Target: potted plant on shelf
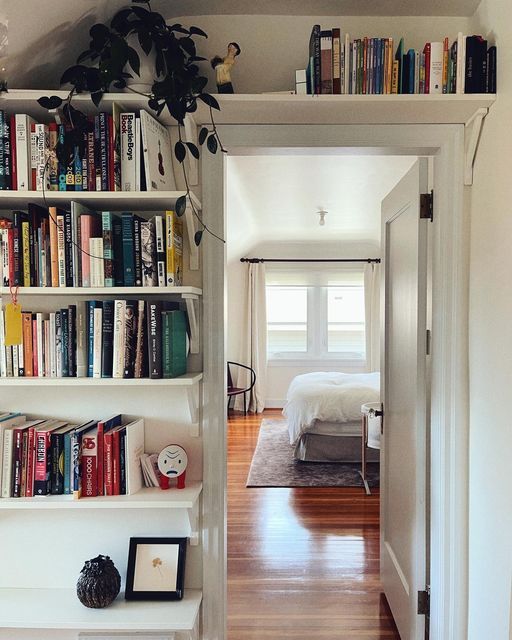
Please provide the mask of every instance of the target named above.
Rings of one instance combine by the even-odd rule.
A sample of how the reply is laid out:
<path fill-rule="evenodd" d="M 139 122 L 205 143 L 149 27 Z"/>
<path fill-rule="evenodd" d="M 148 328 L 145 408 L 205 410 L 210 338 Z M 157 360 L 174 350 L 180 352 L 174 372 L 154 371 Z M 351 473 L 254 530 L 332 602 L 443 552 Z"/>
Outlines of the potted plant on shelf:
<path fill-rule="evenodd" d="M 214 121 L 213 110 L 221 109 L 215 97 L 206 92 L 207 78 L 202 75 L 198 63 L 207 60 L 197 54 L 195 38 L 207 38 L 207 34 L 197 27 L 185 27 L 178 23 L 168 24 L 162 15 L 152 10 L 149 0 L 132 0 L 132 5 L 117 12 L 108 25 L 98 23 L 91 28 L 89 48 L 78 56 L 76 64 L 65 70 L 61 78 L 61 85 L 72 85 L 66 100 L 56 96 L 41 97 L 38 101 L 42 107 L 50 110 L 61 109 L 64 117 L 70 125 L 63 142 L 59 142 L 55 150 L 60 161 L 67 163 L 73 158 L 77 148 L 84 153 L 84 133 L 91 132 L 92 124 L 89 118 L 72 104 L 75 95 L 89 93 L 94 104 L 98 107 L 104 94 L 112 89 L 132 91 L 148 98 L 148 106 L 158 116 L 166 109 L 178 125 L 178 140 L 174 147 L 174 155 L 182 167 L 187 193 L 176 200 L 175 209 L 177 216 L 185 214 L 188 199 L 193 212 L 202 227 L 195 233 L 195 242 L 199 246 L 204 230 L 214 235 L 201 219 L 190 196 L 190 189 L 184 162 L 188 154 L 198 160 L 200 156 L 199 149 L 194 143 L 184 140 L 183 129 L 186 116 L 197 110 L 198 100 L 209 106 L 211 125 L 200 129 L 198 140 L 200 147 L 206 143 L 207 149 L 214 155 L 219 149 L 225 153 Z M 141 61 L 140 51 L 144 55 L 142 62 L 153 66 L 153 82 L 147 93 L 129 85 L 130 81 L 140 75 Z"/>

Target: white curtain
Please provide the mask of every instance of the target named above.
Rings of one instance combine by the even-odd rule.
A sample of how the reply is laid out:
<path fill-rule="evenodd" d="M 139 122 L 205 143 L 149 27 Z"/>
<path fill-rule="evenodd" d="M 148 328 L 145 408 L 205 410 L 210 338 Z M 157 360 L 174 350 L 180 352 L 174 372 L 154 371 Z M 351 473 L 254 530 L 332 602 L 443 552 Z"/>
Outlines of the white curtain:
<path fill-rule="evenodd" d="M 247 263 L 247 269 L 245 299 L 245 330 L 242 336 L 241 354 L 240 363 L 251 367 L 256 372 L 256 382 L 248 397 L 247 410 L 261 414 L 265 406 L 267 357 L 267 335 L 265 263 Z M 250 373 L 241 368 L 236 386 L 241 387 L 248 384 L 250 380 Z M 236 396 L 235 409 L 243 410 L 243 396 Z"/>
<path fill-rule="evenodd" d="M 380 366 L 380 264 L 376 263 L 369 263 L 365 265 L 364 280 L 365 302 L 365 322 L 366 344 L 366 355 L 367 369 L 370 371 L 378 371 Z"/>

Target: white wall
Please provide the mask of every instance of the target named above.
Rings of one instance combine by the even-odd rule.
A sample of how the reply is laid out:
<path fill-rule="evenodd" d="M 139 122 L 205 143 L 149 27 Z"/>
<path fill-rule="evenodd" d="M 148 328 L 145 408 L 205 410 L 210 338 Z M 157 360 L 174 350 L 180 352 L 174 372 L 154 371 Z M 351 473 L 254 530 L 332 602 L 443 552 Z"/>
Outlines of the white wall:
<path fill-rule="evenodd" d="M 250 248 L 249 252 L 245 254 L 249 257 L 277 258 L 353 258 L 380 257 L 380 251 L 377 246 L 365 243 L 352 243 L 348 245 L 338 243 L 270 243 L 258 244 Z M 240 353 L 240 342 L 243 329 L 244 307 L 244 298 L 242 293 L 244 289 L 244 277 L 247 265 L 239 262 L 240 255 L 235 255 L 228 263 L 227 273 L 228 283 L 228 358 L 237 361 Z M 267 371 L 267 385 L 266 404 L 267 408 L 279 408 L 283 406 L 289 384 L 296 375 L 316 370 L 334 371 L 340 368 L 326 363 L 320 367 L 284 366 L 280 363 L 274 366 L 269 365 Z M 360 372 L 366 370 L 360 364 L 349 367 L 343 367 L 345 372 Z"/>
<path fill-rule="evenodd" d="M 483 0 L 474 22 L 473 33 L 489 34 L 494 31 L 498 48 L 498 99 L 486 119 L 476 161 L 474 185 L 471 189 L 470 349 L 470 543 L 469 640 L 505 640 L 511 637 L 510 614 L 512 562 L 512 490 L 510 457 L 512 450 L 511 408 L 510 403 L 512 380 L 512 298 L 510 285 L 512 269 L 511 241 L 512 237 L 512 175 L 511 171 L 512 143 L 511 124 L 512 102 L 512 3 L 508 0 Z"/>

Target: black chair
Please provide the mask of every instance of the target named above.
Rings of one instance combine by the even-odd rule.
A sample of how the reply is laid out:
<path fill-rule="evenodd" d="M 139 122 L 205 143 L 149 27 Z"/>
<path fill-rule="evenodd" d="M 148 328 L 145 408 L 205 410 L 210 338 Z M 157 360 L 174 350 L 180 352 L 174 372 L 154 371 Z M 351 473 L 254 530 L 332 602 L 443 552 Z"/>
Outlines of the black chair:
<path fill-rule="evenodd" d="M 230 404 L 231 398 L 243 394 L 244 400 L 244 415 L 247 415 L 247 403 L 246 394 L 254 387 L 256 380 L 256 375 L 254 370 L 250 367 L 236 362 L 228 361 L 227 364 L 227 395 L 228 399 L 227 404 L 228 413 Z M 249 386 L 245 388 L 237 387 L 234 386 L 231 370 L 232 367 L 244 368 L 250 372 L 251 381 Z"/>

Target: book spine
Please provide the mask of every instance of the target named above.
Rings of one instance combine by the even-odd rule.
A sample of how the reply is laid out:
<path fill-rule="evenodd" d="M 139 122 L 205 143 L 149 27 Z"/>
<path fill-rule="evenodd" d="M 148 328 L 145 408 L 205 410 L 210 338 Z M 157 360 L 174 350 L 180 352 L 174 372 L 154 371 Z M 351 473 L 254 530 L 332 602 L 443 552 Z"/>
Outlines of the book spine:
<path fill-rule="evenodd" d="M 37 320 L 37 314 L 32 314 L 32 327 L 33 349 L 33 365 L 34 377 L 40 377 L 39 364 L 39 348 L 38 343 Z"/>
<path fill-rule="evenodd" d="M 497 77 L 497 49 L 494 45 L 489 48 L 487 54 L 487 63 L 486 86 L 486 93 L 490 93 L 492 94 L 496 93 Z"/>
<path fill-rule="evenodd" d="M 60 313 L 61 313 L 62 336 L 61 341 L 61 351 L 62 373 L 62 377 L 69 377 L 69 370 L 68 366 L 69 360 L 68 356 L 69 334 L 69 316 L 68 309 L 61 309 Z"/>
<path fill-rule="evenodd" d="M 120 495 L 126 495 L 127 491 L 126 484 L 126 429 L 122 429 L 119 433 L 119 465 L 120 487 Z"/>
<path fill-rule="evenodd" d="M 36 443 L 34 478 L 34 495 L 49 495 L 49 479 L 48 454 L 50 433 L 45 431 L 36 431 L 35 437 Z"/>
<path fill-rule="evenodd" d="M 134 264 L 135 282 L 135 286 L 142 286 L 142 263 L 141 240 L 141 225 L 142 219 L 138 216 L 134 216 L 133 221 L 134 247 Z"/>
<path fill-rule="evenodd" d="M 86 301 L 77 301 L 76 308 L 76 377 L 80 378 L 87 377 L 87 356 L 88 352 L 87 333 L 87 326 Z"/>
<path fill-rule="evenodd" d="M 102 342 L 101 365 L 101 377 L 107 378 L 111 378 L 113 374 L 113 345 L 114 323 L 114 302 L 111 300 L 105 300 L 103 303 L 102 330 Z"/>
<path fill-rule="evenodd" d="M 120 433 L 117 429 L 112 432 L 112 495 L 120 495 Z"/>
<path fill-rule="evenodd" d="M 68 366 L 68 377 L 76 377 L 76 305 L 68 305 L 68 340 L 67 344 Z"/>
<path fill-rule="evenodd" d="M 3 137 L 2 141 L 3 151 L 3 176 L 4 190 L 13 190 L 12 180 L 13 179 L 12 162 L 11 135 L 11 119 L 8 115 L 4 113 Z"/>
<path fill-rule="evenodd" d="M 50 442 L 51 442 L 49 454 L 50 454 L 51 469 L 50 480 L 50 493 L 53 495 L 62 495 L 64 492 L 64 478 L 62 465 L 63 459 L 63 434 L 52 433 L 50 437 Z"/>
<path fill-rule="evenodd" d="M 26 497 L 27 485 L 27 477 L 28 451 L 28 430 L 24 429 L 22 436 L 22 453 L 21 476 L 21 480 L 20 497 Z"/>
<path fill-rule="evenodd" d="M 5 338 L 4 315 L 4 311 L 0 308 L 0 377 L 7 377 L 7 364 L 6 355 Z"/>
<path fill-rule="evenodd" d="M 81 491 L 81 447 L 82 441 L 81 434 L 77 433 L 73 433 L 71 437 L 71 465 L 72 469 L 71 473 L 72 477 L 72 490 L 74 498 L 79 498 Z"/>
<path fill-rule="evenodd" d="M 119 217 L 113 217 L 112 221 L 113 235 L 113 270 L 114 286 L 124 286 L 124 272 L 123 251 L 122 222 Z"/>
<path fill-rule="evenodd" d="M 15 114 L 16 141 L 16 162 L 17 190 L 24 191 L 30 190 L 31 186 L 31 165 L 30 142 L 31 120 L 30 116 L 23 114 Z"/>
<path fill-rule="evenodd" d="M 92 230 L 92 217 L 89 215 L 81 215 L 80 218 L 81 254 L 82 267 L 81 271 L 82 275 L 82 287 L 91 287 L 90 279 L 91 259 L 89 255 L 90 241 Z"/>
<path fill-rule="evenodd" d="M 125 307 L 125 330 L 124 361 L 123 378 L 134 378 L 134 373 L 136 348 L 137 330 L 137 315 L 138 305 L 137 301 L 131 300 L 127 300 Z"/>
<path fill-rule="evenodd" d="M 111 431 L 104 433 L 104 489 L 105 495 L 109 496 L 113 495 L 113 462 L 112 458 L 113 454 L 113 435 Z"/>
<path fill-rule="evenodd" d="M 81 476 L 82 480 L 81 495 L 85 497 L 94 497 L 98 495 L 97 470 L 97 434 L 90 433 L 83 436 L 82 442 L 81 465 Z"/>
<path fill-rule="evenodd" d="M 142 156 L 141 137 L 141 130 L 140 117 L 136 117 L 135 122 L 135 130 L 136 134 L 135 139 L 135 191 L 142 191 L 143 179 L 142 174 L 143 168 L 143 164 L 141 161 Z"/>
<path fill-rule="evenodd" d="M 100 164 L 100 179 L 101 191 L 109 191 L 109 174 L 108 170 L 109 166 L 109 144 L 108 125 L 107 114 L 102 111 L 99 115 L 99 135 L 100 137 L 99 142 Z"/>
<path fill-rule="evenodd" d="M 340 29 L 338 28 L 333 28 L 332 31 L 332 94 L 342 94 L 342 71 L 343 67 L 342 62 L 342 47 Z"/>
<path fill-rule="evenodd" d="M 104 287 L 114 287 L 114 267 L 113 262 L 114 258 L 113 235 L 113 231 L 112 214 L 109 212 L 102 212 L 102 225 L 103 247 L 103 254 L 104 262 L 103 266 L 104 274 Z"/>
<path fill-rule="evenodd" d="M 96 173 L 95 160 L 94 137 L 94 131 L 92 131 L 87 133 L 87 144 L 86 148 L 87 168 L 87 191 L 96 191 Z"/>
<path fill-rule="evenodd" d="M 15 499 L 21 497 L 21 485 L 22 467 L 23 445 L 22 447 L 23 439 L 23 430 L 17 427 L 14 431 L 13 466 L 12 495 Z"/>
<path fill-rule="evenodd" d="M 332 94 L 332 33 L 329 31 L 322 31 L 320 39 L 320 50 L 321 64 L 320 62 L 321 75 L 320 94 Z"/>
<path fill-rule="evenodd" d="M 133 214 L 129 213 L 122 213 L 122 226 L 123 260 L 124 269 L 123 272 L 124 286 L 135 286 L 135 266 L 134 243 L 134 227 Z"/>
<path fill-rule="evenodd" d="M 145 330 L 146 322 L 145 311 L 146 305 L 143 300 L 138 300 L 137 325 L 135 356 L 134 378 L 142 378 L 144 374 L 145 348 L 144 350 L 145 340 Z"/>
<path fill-rule="evenodd" d="M 114 300 L 114 321 L 113 344 L 113 372 L 112 376 L 115 378 L 123 378 L 124 370 L 125 340 L 126 300 Z"/>
<path fill-rule="evenodd" d="M 155 230 L 156 252 L 157 275 L 158 281 L 158 286 L 166 286 L 166 264 L 165 237 L 163 217 L 159 215 L 154 217 L 155 223 Z"/>
<path fill-rule="evenodd" d="M 321 30 L 320 25 L 314 25 L 312 31 L 310 39 L 310 55 L 313 60 L 313 94 L 320 94 L 321 82 L 321 62 L 320 39 Z"/>
<path fill-rule="evenodd" d="M 73 222 L 71 212 L 66 210 L 64 213 L 64 245 L 65 267 L 65 287 L 74 287 L 74 271 L 76 267 L 73 258 L 74 251 L 73 250 L 74 245 L 73 244 L 74 240 L 73 233 Z"/>
<path fill-rule="evenodd" d="M 95 307 L 93 313 L 93 373 L 92 377 L 97 378 L 101 378 L 102 348 L 102 317 L 103 311 L 101 307 Z"/>
<path fill-rule="evenodd" d="M 430 45 L 430 63 L 429 86 L 429 94 L 442 94 L 443 90 L 443 43 L 439 42 L 432 42 Z"/>
<path fill-rule="evenodd" d="M 57 246 L 58 274 L 58 287 L 66 287 L 66 253 L 65 230 L 65 226 L 64 215 L 57 214 Z"/>
<path fill-rule="evenodd" d="M 49 161 L 47 165 L 47 160 L 49 152 L 49 129 L 47 125 L 41 124 L 36 124 L 35 127 L 37 150 L 36 181 L 36 190 L 40 191 L 45 190 L 50 190 L 50 180 Z"/>
<path fill-rule="evenodd" d="M 89 238 L 90 269 L 90 282 L 92 287 L 104 287 L 104 255 L 103 238 L 95 238 Z"/>
<path fill-rule="evenodd" d="M 35 426 L 28 428 L 27 449 L 27 475 L 25 493 L 25 497 L 32 497 L 34 494 L 34 478 L 35 456 Z"/>
<path fill-rule="evenodd" d="M 66 185 L 67 175 L 66 167 L 65 163 L 58 159 L 58 191 L 67 191 L 67 183 Z M 58 124 L 58 138 L 59 144 L 63 145 L 65 141 L 65 126 L 62 124 Z"/>
<path fill-rule="evenodd" d="M 57 376 L 56 353 L 56 313 L 52 312 L 49 315 L 49 343 L 50 349 L 49 357 L 50 367 L 50 377 L 54 378 Z"/>
<path fill-rule="evenodd" d="M 63 377 L 63 369 L 62 365 L 63 361 L 62 344 L 62 314 L 59 310 L 55 314 L 55 343 L 56 377 L 60 378 Z"/>
<path fill-rule="evenodd" d="M 135 146 L 136 136 L 135 113 L 121 113 L 120 118 L 121 146 L 121 183 L 123 191 L 136 191 L 136 175 Z"/>
<path fill-rule="evenodd" d="M 23 286 L 27 287 L 31 287 L 31 272 L 30 249 L 30 222 L 27 220 L 22 220 L 22 248 L 23 258 L 22 262 L 23 268 Z"/>
<path fill-rule="evenodd" d="M 68 495 L 72 494 L 71 479 L 71 433 L 65 433 L 64 436 L 64 464 L 63 487 L 63 494 Z"/>
<path fill-rule="evenodd" d="M 156 249 L 155 219 L 147 221 L 141 221 L 140 227 L 141 245 L 142 275 L 142 286 L 149 287 L 158 286 L 157 260 L 156 259 L 157 254 Z"/>
<path fill-rule="evenodd" d="M 37 341 L 37 368 L 38 366 L 39 377 L 44 377 L 45 372 L 44 368 L 43 349 L 43 342 L 44 338 L 43 331 L 43 313 L 36 313 L 36 319 Z"/>
<path fill-rule="evenodd" d="M 12 429 L 6 429 L 4 432 L 4 436 L 2 458 L 3 459 L 2 466 L 2 498 L 7 498 L 12 497 L 12 487 L 13 455 L 14 435 Z"/>
<path fill-rule="evenodd" d="M 161 303 L 156 301 L 150 301 L 148 304 L 148 355 L 149 377 L 153 379 L 158 379 L 162 378 L 162 314 Z"/>
<path fill-rule="evenodd" d="M 87 377 L 93 377 L 94 344 L 94 310 L 96 306 L 97 302 L 92 300 L 86 302 L 87 310 L 87 341 L 88 347 L 87 364 Z"/>
<path fill-rule="evenodd" d="M 51 278 L 51 287 L 59 287 L 59 266 L 58 253 L 59 249 L 57 211 L 56 207 L 49 207 L 49 225 L 50 247 Z"/>
<path fill-rule="evenodd" d="M 17 174 L 17 161 L 16 138 L 16 125 L 15 114 L 12 114 L 10 118 L 10 137 L 11 159 L 11 189 L 16 190 L 18 181 Z"/>
<path fill-rule="evenodd" d="M 115 157 L 116 153 L 115 148 L 115 138 L 113 116 L 109 114 L 107 116 L 107 145 L 108 179 L 108 191 L 115 191 Z"/>
<path fill-rule="evenodd" d="M 9 287 L 9 273 L 10 265 L 9 236 L 9 228 L 4 228 L 0 230 L 0 234 L 2 245 L 2 278 L 1 282 L 4 287 Z"/>
<path fill-rule="evenodd" d="M 25 375 L 27 377 L 33 377 L 33 365 L 32 358 L 33 360 L 32 341 L 32 315 L 28 312 L 24 312 L 22 315 L 23 335 Z"/>

